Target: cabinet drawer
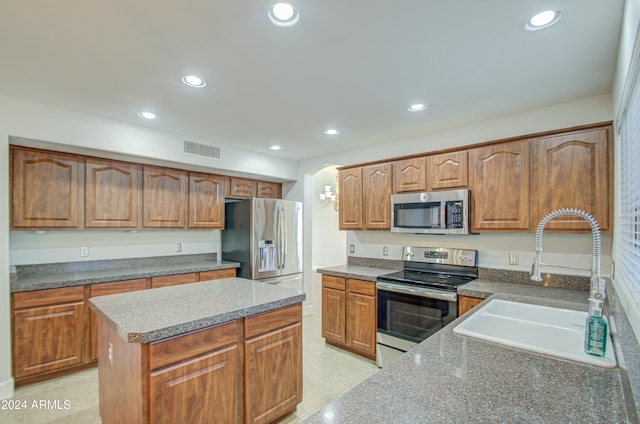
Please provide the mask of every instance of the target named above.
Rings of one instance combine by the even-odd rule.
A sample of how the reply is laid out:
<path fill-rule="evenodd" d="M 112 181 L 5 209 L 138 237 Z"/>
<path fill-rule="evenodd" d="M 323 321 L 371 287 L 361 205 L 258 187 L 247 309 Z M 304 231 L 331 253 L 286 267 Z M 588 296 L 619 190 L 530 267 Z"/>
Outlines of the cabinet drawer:
<path fill-rule="evenodd" d="M 90 290 L 90 297 L 102 296 L 132 291 L 143 290 L 147 288 L 147 279 L 134 279 L 136 280 L 131 280 L 97 284 L 91 285 Z"/>
<path fill-rule="evenodd" d="M 346 286 L 346 279 L 343 277 L 339 277 L 327 275 L 322 275 L 322 283 L 323 287 L 336 289 L 339 290 L 345 290 Z"/>
<path fill-rule="evenodd" d="M 155 288 L 195 282 L 199 281 L 199 277 L 198 273 L 190 273 L 186 274 L 181 274 L 173 275 L 158 277 L 152 277 L 151 282 L 151 288 Z"/>
<path fill-rule="evenodd" d="M 301 302 L 292 306 L 287 307 L 270 312 L 246 318 L 245 321 L 245 339 L 260 335 L 276 329 L 284 327 L 301 321 L 302 317 L 302 309 Z"/>
<path fill-rule="evenodd" d="M 199 281 L 216 280 L 216 279 L 231 278 L 236 277 L 236 268 L 231 268 L 229 269 L 225 269 L 208 271 L 200 272 L 200 276 Z"/>
<path fill-rule="evenodd" d="M 79 286 L 75 287 L 70 287 L 54 289 L 40 290 L 25 292 L 14 293 L 13 296 L 14 308 L 16 309 L 65 303 L 84 301 L 84 286 Z"/>
<path fill-rule="evenodd" d="M 348 282 L 348 291 L 353 293 L 357 293 L 366 295 L 375 296 L 376 290 L 375 282 L 359 280 L 349 279 Z"/>
<path fill-rule="evenodd" d="M 239 339 L 239 321 L 234 321 L 229 323 L 208 328 L 150 344 L 149 353 L 149 366 L 150 370 L 157 369 L 187 359 L 192 358 L 204 353 L 237 343 Z"/>

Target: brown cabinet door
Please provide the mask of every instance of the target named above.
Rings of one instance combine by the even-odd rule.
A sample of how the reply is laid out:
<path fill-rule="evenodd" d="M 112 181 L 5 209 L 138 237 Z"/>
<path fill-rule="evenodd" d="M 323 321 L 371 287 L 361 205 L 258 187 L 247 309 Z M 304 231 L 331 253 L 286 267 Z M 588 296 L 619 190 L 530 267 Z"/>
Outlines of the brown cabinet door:
<path fill-rule="evenodd" d="M 429 156 L 427 158 L 427 191 L 443 189 L 468 188 L 468 151 L 461 151 Z"/>
<path fill-rule="evenodd" d="M 363 170 L 364 211 L 364 229 L 390 229 L 391 226 L 390 221 L 391 212 L 390 207 L 390 197 L 392 193 L 392 163 L 385 163 L 385 164 L 365 166 Z"/>
<path fill-rule="evenodd" d="M 234 424 L 240 422 L 242 418 L 238 416 L 238 387 L 240 383 L 237 374 L 237 369 L 243 365 L 238 362 L 238 346 L 234 345 L 225 348 L 150 374 L 150 423 L 174 424 L 193 423 L 219 423 Z"/>
<path fill-rule="evenodd" d="M 147 288 L 147 279 L 135 279 L 137 280 L 132 280 L 92 285 L 90 289 L 90 297 L 94 297 L 113 294 L 129 292 L 143 290 Z M 96 360 L 98 356 L 98 351 L 97 347 L 98 339 L 98 319 L 96 315 L 93 311 L 90 311 L 90 338 L 91 342 L 90 349 L 90 360 Z"/>
<path fill-rule="evenodd" d="M 362 167 L 339 170 L 339 230 L 363 230 L 363 206 Z"/>
<path fill-rule="evenodd" d="M 342 344 L 346 344 L 346 331 L 345 327 L 346 319 L 346 294 L 344 290 L 339 290 L 327 287 L 323 287 L 322 292 L 322 337 L 329 341 L 337 342 Z"/>
<path fill-rule="evenodd" d="M 278 183 L 262 181 L 257 181 L 257 197 L 262 198 L 269 198 L 282 199 L 282 184 Z"/>
<path fill-rule="evenodd" d="M 471 297 L 462 295 L 458 295 L 458 316 L 461 316 L 475 306 L 483 302 L 485 299 L 481 298 Z"/>
<path fill-rule="evenodd" d="M 245 415 L 247 423 L 267 423 L 287 412 L 293 410 L 302 399 L 302 355 L 301 322 L 294 324 L 254 338 L 248 339 L 245 343 Z"/>
<path fill-rule="evenodd" d="M 188 175 L 186 171 L 157 167 L 143 166 L 143 227 L 148 228 L 186 228 L 186 223 L 187 189 L 188 179 Z"/>
<path fill-rule="evenodd" d="M 371 290 L 375 293 L 375 283 L 349 279 L 348 282 L 347 309 L 346 332 L 347 345 L 354 349 L 361 351 L 374 357 L 376 353 L 376 334 L 377 328 L 376 317 L 376 299 L 375 295 L 363 294 Z"/>
<path fill-rule="evenodd" d="M 86 158 L 85 163 L 85 227 L 100 228 L 136 228 L 139 224 L 139 219 L 141 198 L 139 189 L 140 185 L 140 165 L 130 163 Z"/>
<path fill-rule="evenodd" d="M 536 187 L 538 191 L 537 208 L 532 225 L 534 226 L 550 211 L 563 208 L 573 208 L 582 210 L 594 216 L 602 230 L 610 232 L 612 198 L 611 194 L 610 143 L 612 127 L 606 127 L 541 138 L 532 141 L 532 150 L 535 160 Z M 563 230 L 590 230 L 590 226 L 578 216 L 560 216 L 547 223 L 544 229 Z"/>
<path fill-rule="evenodd" d="M 188 274 L 167 275 L 169 276 L 153 277 L 151 279 L 151 288 L 155 288 L 171 286 L 175 285 L 191 283 L 199 281 L 199 273 L 186 273 Z"/>
<path fill-rule="evenodd" d="M 198 173 L 189 173 L 189 217 L 188 224 L 189 228 L 224 229 L 224 184 L 223 177 L 218 175 Z"/>
<path fill-rule="evenodd" d="M 393 163 L 394 179 L 394 192 L 396 193 L 422 191 L 426 191 L 426 166 L 425 157 L 420 157 L 403 160 L 398 160 Z"/>
<path fill-rule="evenodd" d="M 83 161 L 81 157 L 56 153 L 16 148 L 12 148 L 11 169 L 11 229 L 18 229 L 59 228 L 78 229 L 82 227 L 83 186 Z"/>
<path fill-rule="evenodd" d="M 251 198 L 256 197 L 257 191 L 257 184 L 255 180 L 235 177 L 229 177 L 229 192 L 225 194 L 225 196 L 235 198 Z"/>
<path fill-rule="evenodd" d="M 470 151 L 470 159 L 473 176 L 472 201 L 472 227 L 474 231 L 482 232 L 487 230 L 520 232 L 529 230 L 530 187 L 529 182 L 529 149 L 528 140 L 493 145 L 477 148 Z"/>
<path fill-rule="evenodd" d="M 231 268 L 229 269 L 216 270 L 208 271 L 204 271 L 199 273 L 199 281 L 204 281 L 236 277 L 236 268 Z"/>
<path fill-rule="evenodd" d="M 14 367 L 14 377 L 18 380 L 25 377 L 70 367 L 84 363 L 85 341 L 85 314 L 86 306 L 83 301 L 49 306 L 33 307 L 14 311 L 13 363 Z"/>

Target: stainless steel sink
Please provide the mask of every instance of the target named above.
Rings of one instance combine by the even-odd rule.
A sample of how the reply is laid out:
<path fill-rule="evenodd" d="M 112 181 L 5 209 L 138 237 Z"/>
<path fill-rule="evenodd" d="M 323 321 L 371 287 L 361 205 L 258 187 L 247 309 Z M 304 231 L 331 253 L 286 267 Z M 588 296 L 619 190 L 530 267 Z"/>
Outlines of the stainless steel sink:
<path fill-rule="evenodd" d="M 521 349 L 603 367 L 616 367 L 616 362 L 610 334 L 608 336 L 605 357 L 592 356 L 584 352 L 585 322 L 587 316 L 586 312 L 495 299 L 490 301 L 475 312 L 470 317 L 454 328 L 454 333 Z"/>

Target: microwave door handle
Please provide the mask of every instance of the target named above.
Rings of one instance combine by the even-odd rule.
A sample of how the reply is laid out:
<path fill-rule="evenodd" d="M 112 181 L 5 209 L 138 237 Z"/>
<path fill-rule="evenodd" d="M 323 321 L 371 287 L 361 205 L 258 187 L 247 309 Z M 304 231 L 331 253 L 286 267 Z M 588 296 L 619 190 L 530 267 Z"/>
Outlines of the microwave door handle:
<path fill-rule="evenodd" d="M 446 219 L 447 215 L 446 211 L 447 207 L 447 203 L 448 202 L 445 201 L 441 202 L 441 221 L 440 228 L 444 230 L 447 229 L 447 223 Z"/>

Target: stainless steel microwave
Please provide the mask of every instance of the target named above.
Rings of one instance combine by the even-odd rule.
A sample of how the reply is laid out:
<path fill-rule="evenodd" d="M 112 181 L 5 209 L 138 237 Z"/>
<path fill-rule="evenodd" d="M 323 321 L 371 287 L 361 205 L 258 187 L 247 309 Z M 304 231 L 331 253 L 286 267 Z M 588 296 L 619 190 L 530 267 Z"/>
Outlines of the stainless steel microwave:
<path fill-rule="evenodd" d="M 444 191 L 397 194 L 391 195 L 391 232 L 427 234 L 469 234 L 469 205 L 470 195 L 468 189 L 462 190 L 450 190 Z"/>

